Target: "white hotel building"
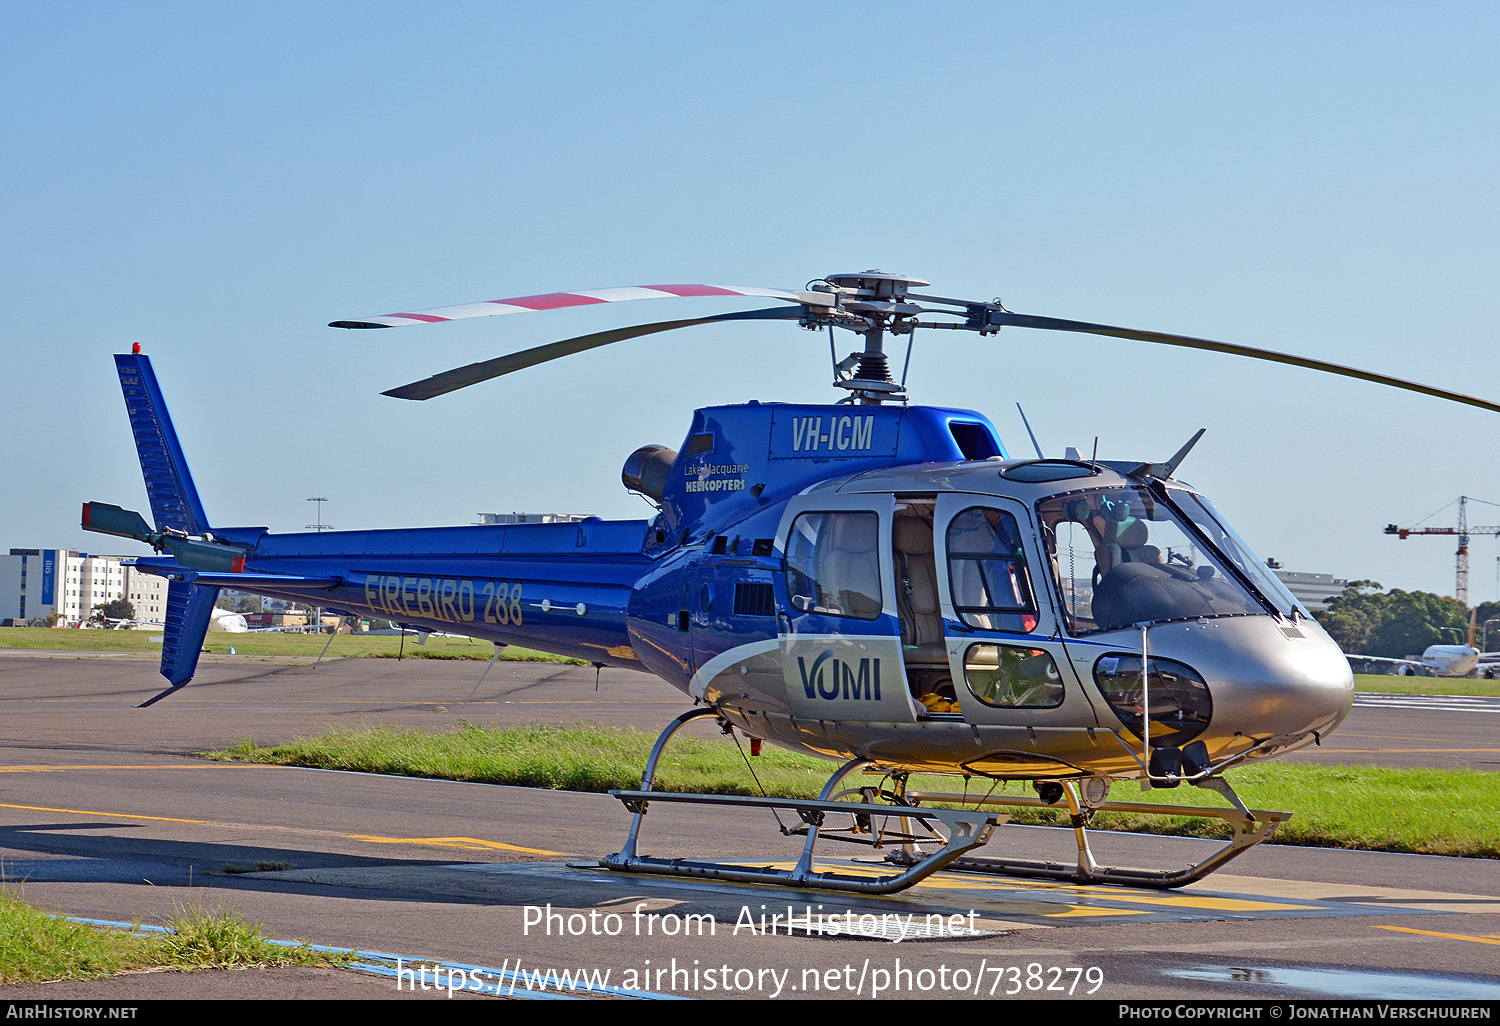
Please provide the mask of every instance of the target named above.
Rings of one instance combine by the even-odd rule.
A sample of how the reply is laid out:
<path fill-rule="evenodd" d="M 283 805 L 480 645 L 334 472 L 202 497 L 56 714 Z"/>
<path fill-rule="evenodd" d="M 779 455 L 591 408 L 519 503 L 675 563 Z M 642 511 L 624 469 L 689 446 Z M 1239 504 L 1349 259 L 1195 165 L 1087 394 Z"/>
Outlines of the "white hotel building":
<path fill-rule="evenodd" d="M 0 620 L 42 618 L 56 613 L 63 624 L 87 619 L 94 607 L 125 597 L 134 605 L 137 620 L 161 623 L 166 613 L 167 580 L 140 572 L 123 562 L 127 557 L 89 554 L 70 550 L 11 548 L 8 556 L 0 556 Z"/>

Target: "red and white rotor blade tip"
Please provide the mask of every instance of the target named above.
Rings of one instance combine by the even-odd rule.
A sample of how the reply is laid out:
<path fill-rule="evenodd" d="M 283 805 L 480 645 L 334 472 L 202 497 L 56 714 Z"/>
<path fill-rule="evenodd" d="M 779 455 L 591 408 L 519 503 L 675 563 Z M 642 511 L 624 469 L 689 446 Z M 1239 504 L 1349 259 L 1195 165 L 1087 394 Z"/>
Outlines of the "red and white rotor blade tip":
<path fill-rule="evenodd" d="M 802 293 L 759 287 L 735 287 L 695 284 L 670 284 L 664 285 L 621 287 L 554 293 L 494 300 L 418 311 L 395 313 L 375 317 L 330 322 L 330 326 L 348 328 L 379 328 L 446 321 L 634 300 L 714 296 L 775 298 L 792 302 L 805 302 Z"/>

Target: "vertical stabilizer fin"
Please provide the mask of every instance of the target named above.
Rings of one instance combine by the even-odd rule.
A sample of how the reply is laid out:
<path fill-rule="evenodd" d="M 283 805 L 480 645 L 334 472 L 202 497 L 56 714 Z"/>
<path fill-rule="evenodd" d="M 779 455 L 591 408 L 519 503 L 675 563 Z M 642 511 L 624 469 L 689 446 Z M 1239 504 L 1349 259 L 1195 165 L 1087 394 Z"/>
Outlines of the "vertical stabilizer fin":
<path fill-rule="evenodd" d="M 166 606 L 166 622 L 161 661 L 161 672 L 171 685 L 168 689 L 136 706 L 142 708 L 151 705 L 184 686 L 193 678 L 219 589 L 215 587 L 197 585 L 173 580 L 169 585 Z"/>
<path fill-rule="evenodd" d="M 173 529 L 194 536 L 202 535 L 209 526 L 149 358 L 142 354 L 116 354 L 115 360 L 142 469 L 149 501 L 157 530 Z"/>

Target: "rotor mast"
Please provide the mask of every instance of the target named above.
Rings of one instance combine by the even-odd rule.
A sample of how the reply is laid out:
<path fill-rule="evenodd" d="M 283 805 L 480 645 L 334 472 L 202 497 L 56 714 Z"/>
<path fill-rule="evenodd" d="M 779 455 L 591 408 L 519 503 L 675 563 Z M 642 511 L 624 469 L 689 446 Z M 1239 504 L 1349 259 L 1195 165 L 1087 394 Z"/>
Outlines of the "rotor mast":
<path fill-rule="evenodd" d="M 843 327 L 864 336 L 865 349 L 835 366 L 835 386 L 849 390 L 852 400 L 861 405 L 878 405 L 888 400 L 905 401 L 904 381 L 898 384 L 893 380 L 884 348 L 885 335 L 911 335 L 918 323 L 916 318 L 924 309 L 906 299 L 911 286 L 928 286 L 928 281 L 873 269 L 859 273 L 835 275 L 810 283 L 808 291 L 832 294 L 833 306 L 816 312 L 802 321 L 804 328 Z M 857 357 L 857 365 L 848 366 Z"/>

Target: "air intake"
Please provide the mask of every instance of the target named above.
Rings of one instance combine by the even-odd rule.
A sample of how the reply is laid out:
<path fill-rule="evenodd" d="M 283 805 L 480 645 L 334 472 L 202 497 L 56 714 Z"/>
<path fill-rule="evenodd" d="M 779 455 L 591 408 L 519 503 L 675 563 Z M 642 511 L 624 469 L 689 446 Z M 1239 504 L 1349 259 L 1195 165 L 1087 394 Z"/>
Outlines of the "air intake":
<path fill-rule="evenodd" d="M 663 497 L 667 476 L 677 456 L 677 452 L 660 445 L 646 445 L 635 451 L 626 461 L 622 470 L 622 481 L 627 489 L 640 493 L 659 503 Z"/>

